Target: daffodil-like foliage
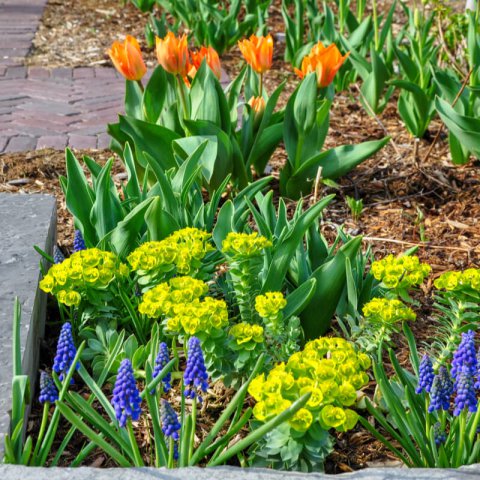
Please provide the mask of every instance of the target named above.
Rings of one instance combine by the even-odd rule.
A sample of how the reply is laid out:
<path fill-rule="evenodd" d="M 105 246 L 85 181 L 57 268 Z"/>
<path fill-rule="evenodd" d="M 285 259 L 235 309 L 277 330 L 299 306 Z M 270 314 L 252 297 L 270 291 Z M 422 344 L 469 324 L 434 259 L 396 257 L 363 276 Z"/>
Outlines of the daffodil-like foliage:
<path fill-rule="evenodd" d="M 195 335 L 200 332 L 210 333 L 214 330 L 220 330 L 228 324 L 228 314 L 226 302 L 210 297 L 200 298 L 208 292 L 208 287 L 206 283 L 188 276 L 175 277 L 166 282 L 160 284 L 145 293 L 139 306 L 139 312 L 151 318 L 163 318 L 168 332 L 176 334 L 182 334 Z"/>
<path fill-rule="evenodd" d="M 91 289 L 104 289 L 111 283 L 114 278 L 120 278 L 128 276 L 129 272 L 128 266 L 122 263 L 115 254 L 94 248 L 81 250 L 73 254 L 61 263 L 53 265 L 40 283 L 40 288 L 47 293 L 51 293 L 62 303 L 68 306 L 78 306 L 82 298 L 82 294 Z"/>
<path fill-rule="evenodd" d="M 411 308 L 408 307 L 400 301 L 396 299 L 375 298 L 363 306 L 363 314 L 366 321 L 372 323 L 379 324 L 383 326 L 391 326 L 397 323 L 405 321 L 412 321 L 416 319 L 416 315 Z"/>
<path fill-rule="evenodd" d="M 480 269 L 471 268 L 464 271 L 449 271 L 444 273 L 434 281 L 434 284 L 437 289 L 442 289 L 448 291 L 461 291 L 472 290 L 480 292 Z"/>
<path fill-rule="evenodd" d="M 407 290 L 415 286 L 422 284 L 424 280 L 430 273 L 431 269 L 430 265 L 420 262 L 418 256 L 407 256 L 397 257 L 390 255 L 381 260 L 373 262 L 371 269 L 372 274 L 375 278 L 383 283 L 385 287 L 392 289 Z"/>
<path fill-rule="evenodd" d="M 131 253 L 127 258 L 127 260 L 131 267 L 139 276 L 161 274 L 174 271 L 182 275 L 190 274 L 199 269 L 205 256 L 208 252 L 213 250 L 213 247 L 209 244 L 210 234 L 205 231 L 190 227 L 176 231 L 164 240 L 147 242 L 143 244 Z"/>
<path fill-rule="evenodd" d="M 341 338 L 330 338 L 324 337 L 307 343 L 303 351 L 294 353 L 287 362 L 276 365 L 266 377 L 264 373 L 254 379 L 249 388 L 249 392 L 257 402 L 253 410 L 254 415 L 257 420 L 264 422 L 274 417 L 290 406 L 294 401 L 307 392 L 311 392 L 311 396 L 305 407 L 299 410 L 289 422 L 291 427 L 298 432 L 307 432 L 316 422 L 325 430 L 333 428 L 339 431 L 351 430 L 357 423 L 358 415 L 354 410 L 347 408 L 355 404 L 358 390 L 368 383 L 368 377 L 365 371 L 370 365 L 370 360 L 367 354 L 356 352 L 352 344 Z"/>
<path fill-rule="evenodd" d="M 272 246 L 272 244 L 266 237 L 260 236 L 255 232 L 249 234 L 245 233 L 240 233 L 230 232 L 223 242 L 222 247 L 223 253 L 230 257 L 237 259 L 254 257 L 260 255 L 264 249 Z"/>
<path fill-rule="evenodd" d="M 249 324 L 245 322 L 240 323 L 235 325 L 229 330 L 229 334 L 233 337 L 238 345 L 247 345 L 251 344 L 254 348 L 255 343 L 262 343 L 264 339 L 263 334 L 264 330 L 262 326 L 254 324 Z"/>

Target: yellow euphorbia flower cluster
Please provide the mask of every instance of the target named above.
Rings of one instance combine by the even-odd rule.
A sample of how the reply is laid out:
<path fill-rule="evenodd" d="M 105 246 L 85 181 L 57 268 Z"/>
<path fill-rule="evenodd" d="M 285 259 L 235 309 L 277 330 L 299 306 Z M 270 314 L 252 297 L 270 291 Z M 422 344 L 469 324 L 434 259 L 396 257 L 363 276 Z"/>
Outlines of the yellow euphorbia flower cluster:
<path fill-rule="evenodd" d="M 264 295 L 260 295 L 256 297 L 255 302 L 255 308 L 258 313 L 260 317 L 268 319 L 270 318 L 274 318 L 278 315 L 280 311 L 284 309 L 287 304 L 287 302 L 282 292 L 268 292 Z"/>
<path fill-rule="evenodd" d="M 167 320 L 165 325 L 169 331 L 177 333 L 185 333 L 192 335 L 202 332 L 209 332 L 215 329 L 220 329 L 228 324 L 228 313 L 225 301 L 215 299 L 211 297 L 200 298 L 208 291 L 207 283 L 187 276 L 173 278 L 166 282 L 158 285 L 145 293 L 139 306 L 139 312 L 151 318 L 159 318 L 164 315 Z"/>
<path fill-rule="evenodd" d="M 250 324 L 246 322 L 242 322 L 235 325 L 230 329 L 229 334 L 234 337 L 238 345 L 244 344 L 249 342 L 253 340 L 254 342 L 259 343 L 263 342 L 264 338 L 263 337 L 264 330 L 262 326 L 255 324 Z"/>
<path fill-rule="evenodd" d="M 208 232 L 189 227 L 176 231 L 166 239 L 159 241 L 153 241 L 144 243 L 130 254 L 127 259 L 132 269 L 142 275 L 157 272 L 167 272 L 172 270 L 176 267 L 177 271 L 181 274 L 187 274 L 201 266 L 201 261 L 209 251 L 214 249 L 208 242 L 211 236 Z"/>
<path fill-rule="evenodd" d="M 437 289 L 444 289 L 448 291 L 459 290 L 466 288 L 470 288 L 477 291 L 480 291 L 480 269 L 471 268 L 462 272 L 460 271 L 451 271 L 443 273 L 440 277 L 435 280 L 434 284 Z"/>
<path fill-rule="evenodd" d="M 289 422 L 293 429 L 304 433 L 317 420 L 324 429 L 334 428 L 340 431 L 345 431 L 353 428 L 358 421 L 358 413 L 345 407 L 351 406 L 356 402 L 358 390 L 369 382 L 365 370 L 370 367 L 370 358 L 365 353 L 357 353 L 352 344 L 341 338 L 322 337 L 307 343 L 303 351 L 294 353 L 287 362 L 276 365 L 266 377 L 264 373 L 256 377 L 249 386 L 249 392 L 257 402 L 253 410 L 254 416 L 260 421 L 265 422 L 279 414 L 305 393 L 312 392 L 306 406 L 299 410 Z"/>
<path fill-rule="evenodd" d="M 412 309 L 408 307 L 400 301 L 396 299 L 374 298 L 363 306 L 363 315 L 368 322 L 389 325 L 404 321 L 412 321 L 416 319 L 416 315 Z"/>
<path fill-rule="evenodd" d="M 233 257 L 244 258 L 248 258 L 260 255 L 263 250 L 272 246 L 272 242 L 265 237 L 259 236 L 257 232 L 249 233 L 251 234 L 230 232 L 222 243 L 222 252 Z"/>
<path fill-rule="evenodd" d="M 101 289 L 107 287 L 115 277 L 123 277 L 129 275 L 129 270 L 128 266 L 120 262 L 117 256 L 110 252 L 103 251 L 97 248 L 91 248 L 76 252 L 59 264 L 53 265 L 40 283 L 40 287 L 44 292 L 51 293 L 57 297 L 58 301 L 68 306 L 78 306 L 81 300 L 81 294 L 90 288 L 95 289 Z"/>
<path fill-rule="evenodd" d="M 397 257 L 390 255 L 381 260 L 373 262 L 371 269 L 372 274 L 377 280 L 382 281 L 387 288 L 407 289 L 413 286 L 420 285 L 430 273 L 431 269 L 430 265 L 420 262 L 418 256 L 407 256 Z"/>

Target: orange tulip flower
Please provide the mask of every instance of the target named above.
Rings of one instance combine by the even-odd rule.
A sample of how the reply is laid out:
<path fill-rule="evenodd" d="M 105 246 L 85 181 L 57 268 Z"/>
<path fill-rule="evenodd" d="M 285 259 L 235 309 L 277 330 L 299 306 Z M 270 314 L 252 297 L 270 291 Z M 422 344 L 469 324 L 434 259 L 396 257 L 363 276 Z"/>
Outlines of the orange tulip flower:
<path fill-rule="evenodd" d="M 159 63 L 167 72 L 184 77 L 187 75 L 187 68 L 189 57 L 187 41 L 186 35 L 182 35 L 179 39 L 172 32 L 168 32 L 164 39 L 156 38 L 156 54 Z"/>
<path fill-rule="evenodd" d="M 207 64 L 218 79 L 222 78 L 221 77 L 221 68 L 219 56 L 215 49 L 211 47 L 206 47 L 202 46 L 200 50 L 195 52 L 190 52 L 190 63 L 188 71 L 188 75 L 193 78 L 200 67 L 205 57 Z"/>
<path fill-rule="evenodd" d="M 127 36 L 123 44 L 117 41 L 113 43 L 111 48 L 107 52 L 111 59 L 116 69 L 127 79 L 133 81 L 137 81 L 141 80 L 147 71 L 138 42 L 134 37 L 127 35 Z"/>
<path fill-rule="evenodd" d="M 327 87 L 333 80 L 336 74 L 341 67 L 348 56 L 349 52 L 345 55 L 343 57 L 335 44 L 332 44 L 326 47 L 319 41 L 312 49 L 308 55 L 302 59 L 301 69 L 294 68 L 295 73 L 302 79 L 309 73 L 316 72 L 318 87 Z"/>
<path fill-rule="evenodd" d="M 262 74 L 270 69 L 272 65 L 273 47 L 273 40 L 271 35 L 258 37 L 255 35 L 251 35 L 249 39 L 245 39 L 238 42 L 239 49 L 247 62 L 257 73 Z"/>

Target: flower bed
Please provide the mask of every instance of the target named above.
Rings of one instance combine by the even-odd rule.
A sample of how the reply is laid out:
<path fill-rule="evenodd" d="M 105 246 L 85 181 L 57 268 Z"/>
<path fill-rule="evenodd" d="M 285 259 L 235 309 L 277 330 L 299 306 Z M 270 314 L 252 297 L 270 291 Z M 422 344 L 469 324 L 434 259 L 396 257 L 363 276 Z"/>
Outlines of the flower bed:
<path fill-rule="evenodd" d="M 128 178 L 119 190 L 111 178 L 112 159 L 103 164 L 84 158 L 89 180 L 76 156 L 67 149 L 66 174 L 60 184 L 77 228 L 70 257 L 57 248 L 52 257 L 42 253 L 53 265 L 40 282 L 40 288 L 57 299 L 62 326 L 49 373 L 41 373 L 39 402 L 44 405 L 39 431 L 21 442 L 22 420 L 17 419 L 6 445 L 6 462 L 57 466 L 74 436 L 83 436 L 70 465 L 82 465 L 97 448 L 116 466 L 186 467 L 231 464 L 308 472 L 321 471 L 338 438 L 360 425 L 408 467 L 458 467 L 479 461 L 478 364 L 474 333 L 480 301 L 480 269 L 444 272 L 425 299 L 431 268 L 411 251 L 377 260 L 362 248 L 362 239 L 339 229 L 335 238 L 324 237 L 319 222 L 335 195 L 322 195 L 322 185 L 331 186 L 390 142 L 388 137 L 324 149 L 335 89 L 344 89 L 360 75 L 362 102 L 372 117 L 380 113 L 397 86 L 400 115 L 412 137 L 423 137 L 436 110 L 449 129 L 452 160 L 459 165 L 478 153 L 476 139 L 470 130 L 476 110 L 475 67 L 456 85 L 450 71 L 435 72 L 435 76 L 416 75 L 433 62 L 437 48 L 428 33 L 433 19 L 416 9 L 406 12 L 416 36 L 410 49 L 388 44 L 390 15 L 380 27 L 376 9 L 362 28 L 342 2 L 338 16 L 339 33 L 302 47 L 305 34 L 311 39 L 320 35 L 313 20 L 305 33 L 298 23 L 288 23 L 285 57 L 294 63 L 298 84 L 282 109 L 277 106 L 284 84 L 269 92 L 266 80 L 272 66 L 273 38 L 268 35 L 239 40 L 249 26 L 261 24 L 269 5 L 243 5 L 244 24 L 235 23 L 239 14 L 233 2 L 218 18 L 210 11 L 182 16 L 178 25 L 194 32 L 194 41 L 209 44 L 190 50 L 186 34 L 160 33 L 165 24 L 151 19 L 146 40 L 154 38 L 159 65 L 144 84 L 146 68 L 138 41 L 131 37 L 113 44 L 108 54 L 126 81 L 125 114 L 109 127 L 113 149 L 124 163 Z M 237 41 L 246 64 L 224 91 L 220 83 L 219 37 L 223 48 Z M 420 352 L 410 326 L 427 303 L 439 324 L 437 337 Z M 273 154 L 282 142 L 287 158 L 279 172 L 278 191 L 268 190 L 271 179 L 263 175 Z M 468 17 L 470 59 L 480 49 L 472 14 Z M 457 86 L 458 98 L 450 102 L 434 98 L 434 90 L 444 92 L 450 80 Z M 342 34 L 346 30 L 371 43 L 370 55 Z M 453 110 L 470 78 L 469 98 L 461 114 Z M 347 201 L 354 219 L 362 214 L 362 201 L 351 197 Z M 394 71 L 393 52 L 407 79 L 386 79 Z M 408 358 L 398 359 L 394 350 L 398 341 L 408 344 Z M 212 413 L 210 390 L 221 392 L 223 399 Z M 183 7 L 178 1 L 167 5 L 172 13 Z M 231 29 L 226 37 L 221 25 L 228 20 Z M 367 15 L 360 3 L 357 19 Z M 141 9 L 149 9 L 149 2 L 136 2 Z M 312 203 L 302 199 L 313 191 Z M 301 16 L 301 1 L 294 15 Z"/>

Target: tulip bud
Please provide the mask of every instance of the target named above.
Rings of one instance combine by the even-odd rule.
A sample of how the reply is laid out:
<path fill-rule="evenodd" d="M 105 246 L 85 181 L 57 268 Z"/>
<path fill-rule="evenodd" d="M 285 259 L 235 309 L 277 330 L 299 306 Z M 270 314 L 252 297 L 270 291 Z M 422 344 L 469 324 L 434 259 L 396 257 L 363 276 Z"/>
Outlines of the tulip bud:
<path fill-rule="evenodd" d="M 263 117 L 263 114 L 265 109 L 266 103 L 263 97 L 251 97 L 248 103 L 250 106 L 252 110 L 254 117 L 254 128 L 257 128 L 261 121 Z"/>
<path fill-rule="evenodd" d="M 135 38 L 128 35 L 123 44 L 117 41 L 113 43 L 111 48 L 107 52 L 111 59 L 115 67 L 127 80 L 136 81 L 141 80 L 146 73 L 147 69 L 143 60 L 139 44 Z"/>

